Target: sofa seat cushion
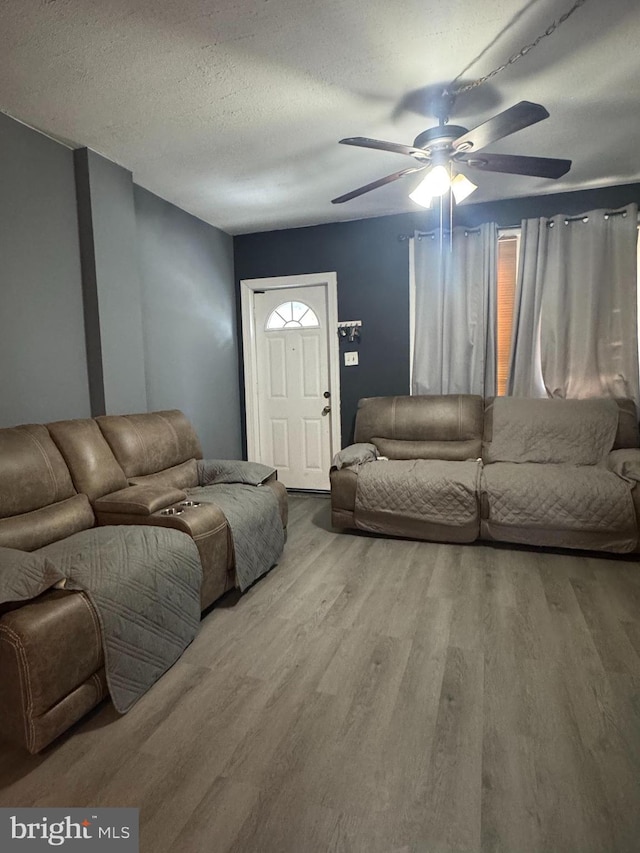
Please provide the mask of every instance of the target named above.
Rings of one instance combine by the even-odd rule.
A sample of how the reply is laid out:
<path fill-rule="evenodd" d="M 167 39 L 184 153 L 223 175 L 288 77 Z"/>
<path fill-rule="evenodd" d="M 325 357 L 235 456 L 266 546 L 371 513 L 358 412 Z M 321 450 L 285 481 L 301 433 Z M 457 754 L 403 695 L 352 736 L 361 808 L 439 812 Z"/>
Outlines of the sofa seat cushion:
<path fill-rule="evenodd" d="M 269 488 L 274 495 L 278 504 L 279 512 L 283 528 L 286 530 L 288 523 L 288 494 L 285 486 L 279 481 L 275 479 L 271 479 L 263 484 L 263 488 Z"/>
<path fill-rule="evenodd" d="M 274 495 L 277 502 L 280 519 L 283 528 L 286 529 L 288 522 L 288 494 L 285 486 L 279 481 L 275 479 L 268 479 L 260 488 L 268 490 Z M 208 486 L 198 486 L 185 489 L 190 500 L 215 503 L 216 493 L 215 489 Z"/>
<path fill-rule="evenodd" d="M 284 528 L 280 501 L 276 492 L 268 486 L 254 486 L 246 484 L 229 484 L 225 483 L 192 488 L 187 490 L 190 499 L 207 503 L 213 503 L 222 511 L 230 528 L 233 547 L 236 584 L 243 592 L 278 561 L 284 546 Z"/>
<path fill-rule="evenodd" d="M 599 533 L 590 544 L 567 546 L 571 547 L 600 548 L 608 536 L 613 547 L 607 550 L 626 551 L 634 550 L 637 537 L 633 502 L 629 483 L 602 467 L 527 463 L 495 463 L 484 466 L 481 481 L 483 517 L 490 525 L 489 533 L 496 539 L 498 529 L 513 528 L 543 531 L 547 530 Z M 539 537 L 536 544 L 562 544 L 557 541 L 547 543 Z"/>
<path fill-rule="evenodd" d="M 478 532 L 478 502 L 477 497 L 479 461 L 420 460 L 378 461 L 362 465 L 358 471 L 355 505 L 355 521 L 358 528 L 369 531 L 421 538 L 431 538 L 443 541 L 474 541 Z"/>

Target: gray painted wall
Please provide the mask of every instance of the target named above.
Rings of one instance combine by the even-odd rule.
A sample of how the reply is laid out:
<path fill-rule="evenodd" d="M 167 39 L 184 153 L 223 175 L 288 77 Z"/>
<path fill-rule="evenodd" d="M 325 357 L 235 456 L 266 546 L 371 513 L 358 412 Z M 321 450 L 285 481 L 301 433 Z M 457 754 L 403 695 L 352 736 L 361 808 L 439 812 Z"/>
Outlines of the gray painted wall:
<path fill-rule="evenodd" d="M 87 148 L 75 151 L 75 158 L 85 303 L 85 317 L 92 409 L 93 415 L 146 412 L 147 406 L 140 283 L 132 177 L 130 172 Z"/>
<path fill-rule="evenodd" d="M 71 150 L 0 113 L 0 427 L 27 422 L 44 422 L 58 419 L 89 416 L 90 410 L 86 358 L 73 158 Z"/>
<path fill-rule="evenodd" d="M 242 445 L 238 372 L 237 328 L 233 260 L 233 242 L 231 237 L 136 185 L 134 191 L 141 276 L 148 409 L 180 408 L 190 418 L 200 437 L 205 457 L 240 458 Z"/>

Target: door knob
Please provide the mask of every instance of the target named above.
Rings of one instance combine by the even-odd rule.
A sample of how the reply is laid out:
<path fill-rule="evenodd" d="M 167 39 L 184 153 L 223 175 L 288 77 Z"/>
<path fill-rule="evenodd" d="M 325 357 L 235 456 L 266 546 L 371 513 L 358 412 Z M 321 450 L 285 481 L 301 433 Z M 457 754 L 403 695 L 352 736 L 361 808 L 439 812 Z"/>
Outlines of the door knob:
<path fill-rule="evenodd" d="M 331 412 L 331 407 L 328 405 L 326 405 L 323 409 L 321 414 L 324 416 Z"/>

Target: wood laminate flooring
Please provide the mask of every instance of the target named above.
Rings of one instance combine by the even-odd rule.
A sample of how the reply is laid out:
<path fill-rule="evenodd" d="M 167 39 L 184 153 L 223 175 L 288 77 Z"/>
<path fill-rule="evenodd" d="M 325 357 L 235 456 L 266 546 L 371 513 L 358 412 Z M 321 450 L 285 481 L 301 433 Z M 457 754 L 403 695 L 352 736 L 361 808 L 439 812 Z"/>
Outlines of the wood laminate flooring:
<path fill-rule="evenodd" d="M 29 756 L 9 746 L 0 746 L 0 806 L 135 806 L 140 808 L 142 853 L 442 853 L 446 851 L 581 852 L 640 851 L 640 567 L 636 561 L 478 545 L 462 546 L 388 539 L 330 529 L 328 498 L 293 495 L 288 540 L 281 564 L 237 601 L 228 596 L 204 617 L 199 635 L 180 660 L 126 716 L 120 718 L 106 702 L 40 756 Z"/>

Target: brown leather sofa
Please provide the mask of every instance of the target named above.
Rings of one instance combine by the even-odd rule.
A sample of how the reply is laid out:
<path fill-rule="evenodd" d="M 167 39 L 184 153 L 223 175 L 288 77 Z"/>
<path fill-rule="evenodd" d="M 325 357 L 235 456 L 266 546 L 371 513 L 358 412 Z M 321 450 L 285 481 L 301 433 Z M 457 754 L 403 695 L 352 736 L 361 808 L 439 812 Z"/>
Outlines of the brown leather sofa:
<path fill-rule="evenodd" d="M 0 430 L 0 547 L 32 552 L 98 525 L 151 525 L 174 528 L 190 535 L 198 548 L 203 571 L 200 606 L 203 610 L 235 585 L 234 549 L 227 519 L 198 483 L 197 460 L 203 458 L 199 440 L 187 418 L 177 410 L 155 413 L 65 421 L 44 425 L 26 425 Z M 82 592 L 51 589 L 25 603 L 0 603 L 0 734 L 23 745 L 32 753 L 38 752 L 108 695 L 98 620 L 87 595 Z M 263 484 L 275 493 L 284 529 L 287 522 L 287 491 L 273 476 Z M 187 499 L 199 504 L 185 507 Z"/>
<path fill-rule="evenodd" d="M 442 542 L 471 542 L 477 539 L 556 547 L 623 552 L 637 551 L 640 526 L 640 438 L 635 404 L 630 400 L 602 401 L 614 422 L 610 436 L 612 445 L 597 464 L 563 464 L 550 447 L 537 450 L 552 462 L 514 462 L 498 453 L 494 431 L 495 406 L 518 405 L 472 395 L 368 397 L 360 400 L 355 424 L 355 445 L 341 452 L 351 464 L 342 465 L 340 453 L 330 474 L 332 525 L 339 527 Z M 543 403 L 541 422 L 544 428 L 545 412 L 578 411 L 595 401 L 536 401 L 537 413 Z M 427 472 L 424 482 L 415 483 L 417 460 Z M 603 496 L 608 488 L 619 504 Z M 373 461 L 375 455 L 384 461 Z"/>

